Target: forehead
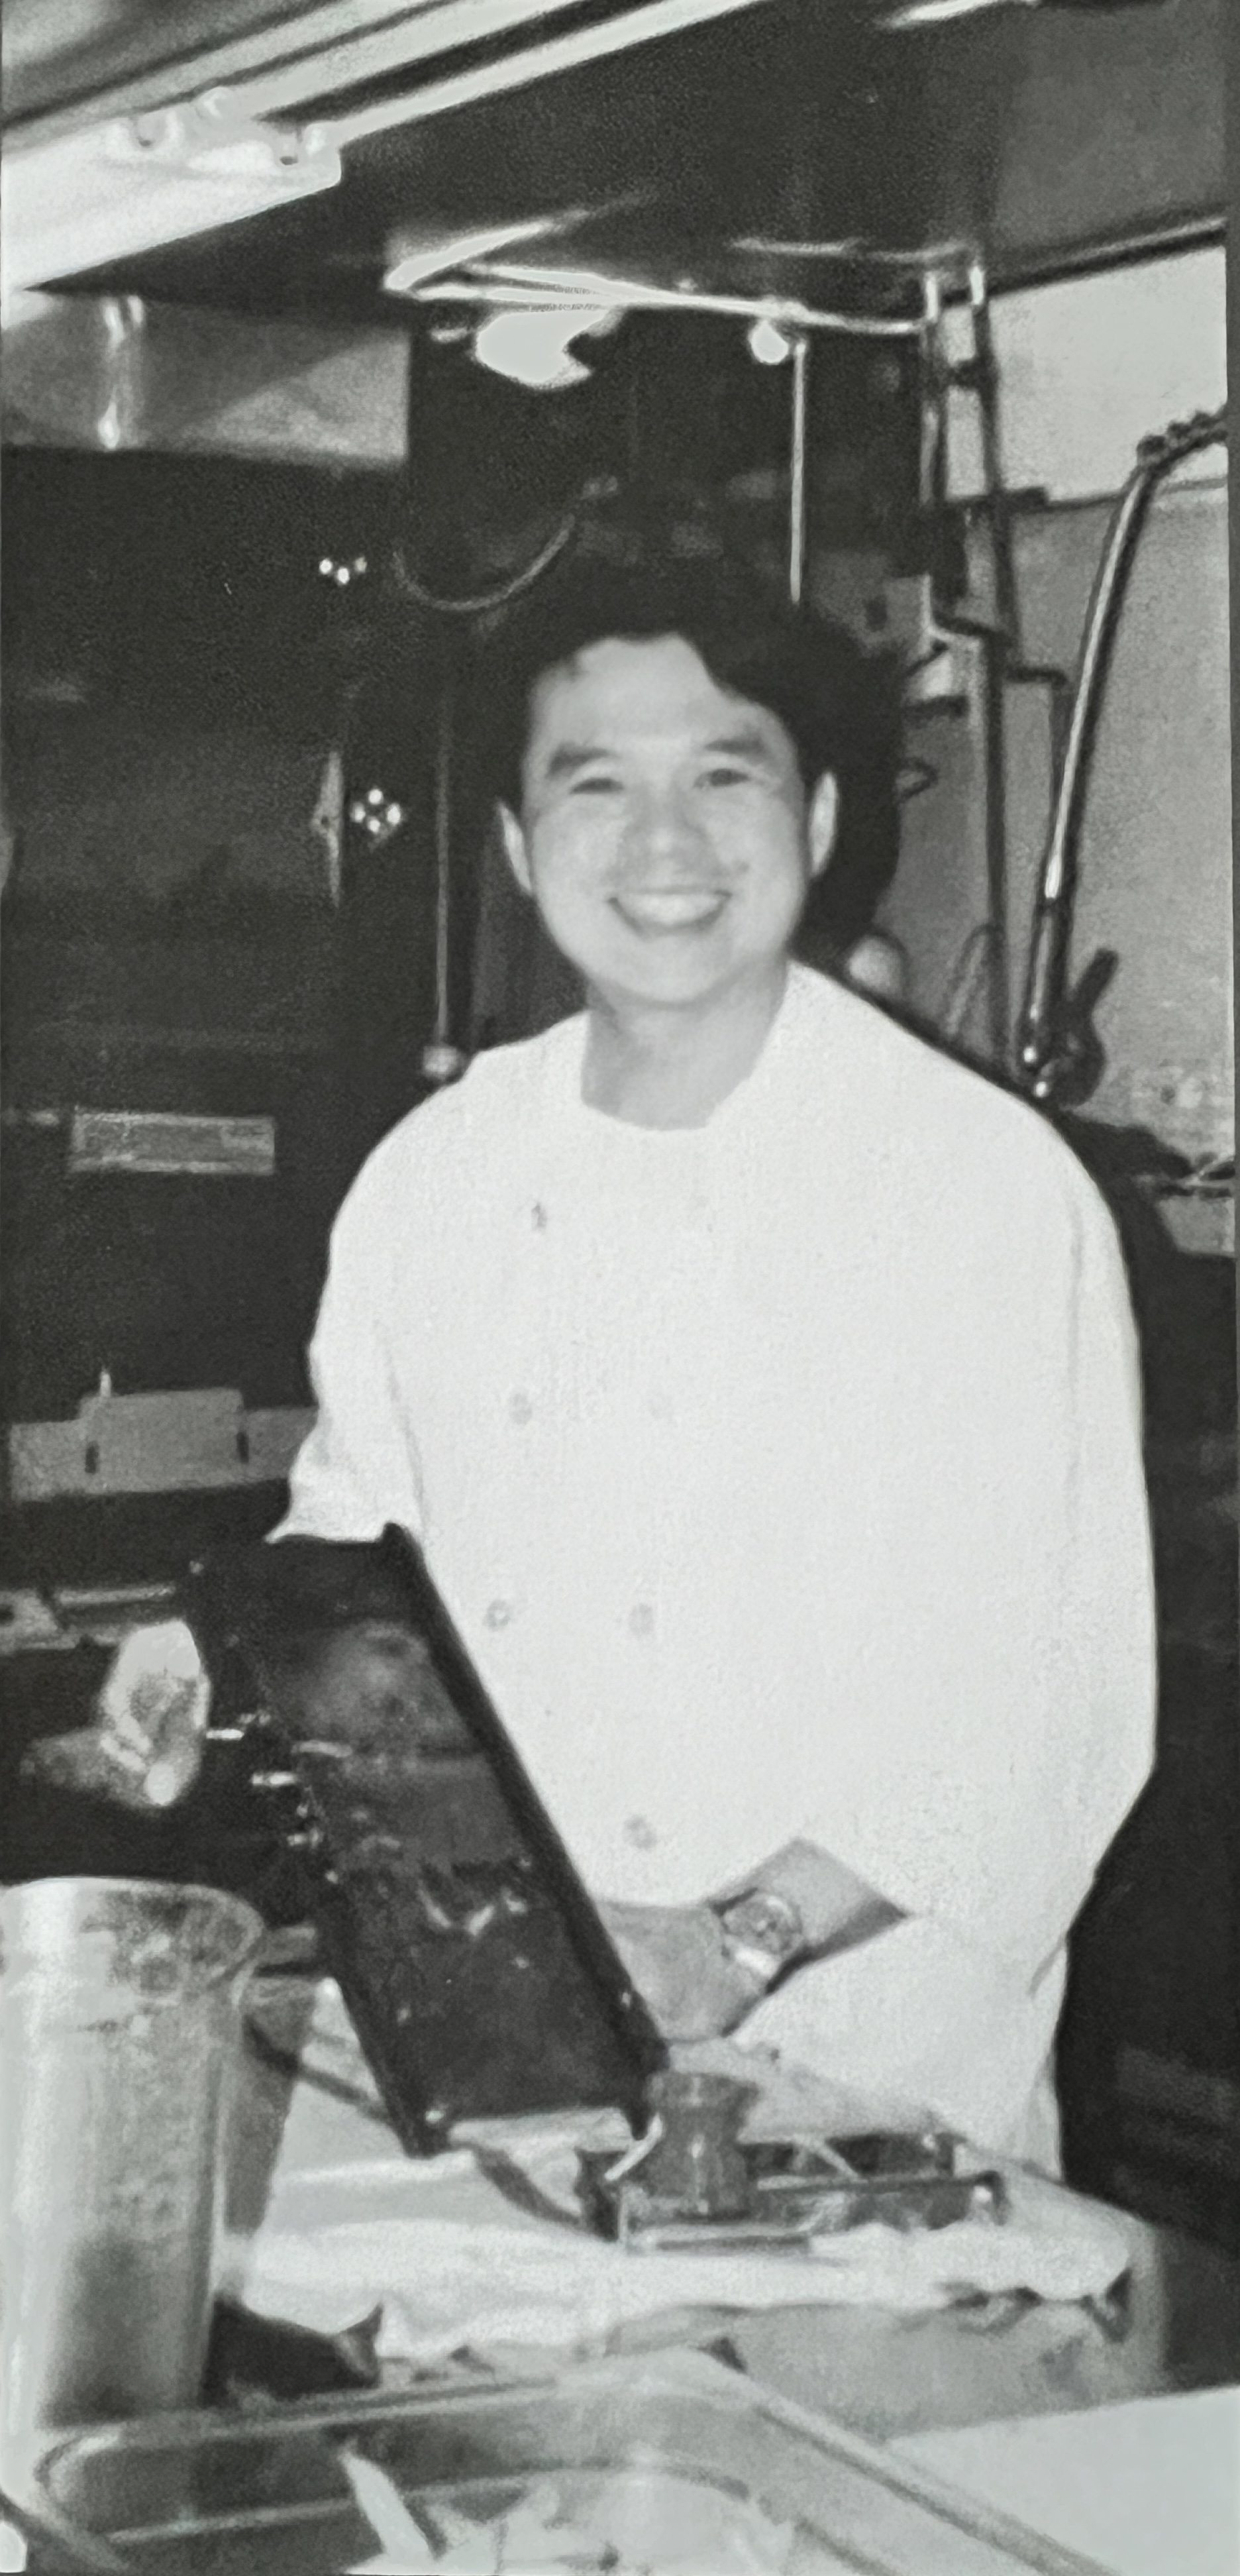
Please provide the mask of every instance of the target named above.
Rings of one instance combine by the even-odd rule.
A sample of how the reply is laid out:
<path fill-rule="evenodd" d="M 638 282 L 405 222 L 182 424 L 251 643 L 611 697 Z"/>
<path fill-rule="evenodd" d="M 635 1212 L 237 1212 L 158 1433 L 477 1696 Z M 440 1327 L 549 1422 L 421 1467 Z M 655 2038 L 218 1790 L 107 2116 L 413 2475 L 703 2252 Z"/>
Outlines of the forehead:
<path fill-rule="evenodd" d="M 784 726 L 773 711 L 719 685 L 687 638 L 671 635 L 639 640 L 609 638 L 590 645 L 570 660 L 543 673 L 532 690 L 526 750 L 526 767 L 537 774 L 564 745 L 620 749 L 639 744 L 670 745 L 748 735 L 764 746 L 782 764 L 795 756 Z"/>

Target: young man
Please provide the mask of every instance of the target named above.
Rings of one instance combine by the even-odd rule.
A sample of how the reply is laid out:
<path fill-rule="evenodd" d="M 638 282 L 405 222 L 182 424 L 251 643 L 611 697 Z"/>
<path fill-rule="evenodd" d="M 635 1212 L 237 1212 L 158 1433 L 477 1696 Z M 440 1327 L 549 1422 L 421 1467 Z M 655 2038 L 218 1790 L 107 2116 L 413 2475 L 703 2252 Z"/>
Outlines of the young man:
<path fill-rule="evenodd" d="M 477 1060 L 460 1084 L 406 1117 L 366 1164 L 340 1213 L 312 1356 L 319 1420 L 295 1467 L 288 1532 L 372 1539 L 389 1520 L 411 1527 L 539 1790 L 669 2036 L 765 2044 L 846 2084 L 934 2113 L 987 2147 L 1056 2161 L 1051 2058 L 1069 1926 L 1151 1760 L 1152 1614 L 1133 1335 L 1117 1241 L 1093 1185 L 1039 1117 L 788 954 L 810 881 L 830 863 L 858 684 L 842 640 L 675 572 L 649 587 L 620 574 L 560 587 L 506 649 L 502 830 L 511 867 L 588 991 L 583 1015 Z"/>

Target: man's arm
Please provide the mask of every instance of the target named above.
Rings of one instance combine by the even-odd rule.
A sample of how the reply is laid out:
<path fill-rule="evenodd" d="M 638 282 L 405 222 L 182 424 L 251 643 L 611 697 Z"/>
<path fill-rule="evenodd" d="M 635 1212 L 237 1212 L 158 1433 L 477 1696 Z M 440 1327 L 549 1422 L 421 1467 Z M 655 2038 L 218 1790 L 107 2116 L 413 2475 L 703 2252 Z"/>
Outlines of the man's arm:
<path fill-rule="evenodd" d="M 811 1959 L 823 1959 L 870 1939 L 900 1919 L 900 1910 L 821 1847 L 796 1840 L 714 1894 L 709 1903 L 687 1907 L 603 1906 L 601 1911 L 614 1942 L 667 2038 L 682 2041 L 715 2037 L 734 2029 L 779 1977 Z M 773 1898 L 787 1928 L 789 1945 L 784 1956 L 774 1949 L 767 1960 L 744 1935 L 745 1916 L 762 1910 L 744 1907 L 750 1897 Z"/>
<path fill-rule="evenodd" d="M 710 1901 L 712 1910 L 721 1914 L 752 1891 L 775 1896 L 794 1911 L 800 1926 L 799 1956 L 820 1958 L 867 1940 L 901 1918 L 901 1909 L 822 1847 L 804 1840 L 793 1841 L 745 1876 L 716 1891 Z"/>
<path fill-rule="evenodd" d="M 371 1162 L 347 1196 L 333 1229 L 329 1267 L 308 1357 L 317 1418 L 290 1471 L 290 1509 L 271 1537 L 303 1536 L 352 1541 L 374 1540 L 391 1521 L 419 1536 L 422 1519 L 415 1460 L 388 1349 L 384 1288 L 392 1267 L 391 1192 L 383 1165 Z"/>

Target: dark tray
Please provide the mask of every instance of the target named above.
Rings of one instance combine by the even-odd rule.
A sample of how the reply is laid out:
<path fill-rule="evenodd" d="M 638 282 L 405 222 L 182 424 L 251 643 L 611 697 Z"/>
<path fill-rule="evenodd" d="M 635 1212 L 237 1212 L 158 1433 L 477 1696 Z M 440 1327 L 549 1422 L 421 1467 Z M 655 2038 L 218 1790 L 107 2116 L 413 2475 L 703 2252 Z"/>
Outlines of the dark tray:
<path fill-rule="evenodd" d="M 337 1979 L 391 2122 L 409 2152 L 434 2152 L 464 2120 L 611 2105 L 641 2125 L 647 2080 L 666 2060 L 664 2044 L 526 1774 L 410 1538 L 391 1528 L 373 1546 L 292 1539 L 218 1562 L 200 1574 L 191 1609 L 220 1691 L 244 1726 L 253 1784 L 272 1824 L 299 1857 L 327 1968 Z"/>

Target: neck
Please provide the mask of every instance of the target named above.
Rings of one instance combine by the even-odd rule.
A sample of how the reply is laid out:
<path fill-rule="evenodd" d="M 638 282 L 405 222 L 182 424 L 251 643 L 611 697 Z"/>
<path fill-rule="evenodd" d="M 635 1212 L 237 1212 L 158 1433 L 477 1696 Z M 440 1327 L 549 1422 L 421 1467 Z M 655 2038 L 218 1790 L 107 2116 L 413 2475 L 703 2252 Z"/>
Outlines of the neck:
<path fill-rule="evenodd" d="M 694 1127 L 704 1125 L 718 1106 L 753 1071 L 780 1006 L 787 978 L 787 961 L 781 957 L 756 977 L 696 1006 L 661 1006 L 590 990 L 581 1095 L 588 1105 L 627 1122 L 654 1128 Z"/>

